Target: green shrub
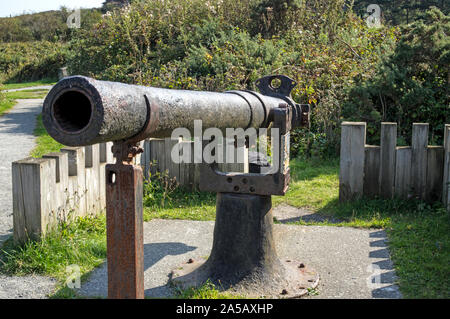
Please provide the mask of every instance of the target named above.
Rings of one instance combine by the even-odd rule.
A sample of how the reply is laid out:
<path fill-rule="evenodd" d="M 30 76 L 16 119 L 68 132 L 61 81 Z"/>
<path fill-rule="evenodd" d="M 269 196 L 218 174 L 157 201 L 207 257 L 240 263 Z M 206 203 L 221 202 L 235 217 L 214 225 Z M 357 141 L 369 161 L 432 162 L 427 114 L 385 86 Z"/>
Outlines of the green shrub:
<path fill-rule="evenodd" d="M 58 75 L 58 69 L 66 64 L 66 46 L 62 43 L 57 42 L 55 43 L 43 41 L 37 42 L 0 43 L 0 75 L 5 82 L 19 82 L 40 80 L 44 78 L 49 78 L 56 79 Z"/>
<path fill-rule="evenodd" d="M 450 93 L 449 89 L 450 39 L 448 35 L 450 31 L 450 18 L 435 8 L 428 11 L 422 20 L 403 27 L 402 35 L 395 51 L 380 64 L 373 78 L 365 79 L 358 76 L 355 85 L 350 91 L 346 102 L 343 108 L 343 116 L 350 120 L 362 120 L 368 122 L 368 137 L 370 142 L 377 143 L 379 138 L 380 121 L 388 121 L 397 122 L 399 138 L 409 143 L 411 138 L 411 131 L 413 122 L 425 122 L 430 124 L 431 143 L 442 144 L 444 124 L 450 122 Z"/>
<path fill-rule="evenodd" d="M 364 79 L 370 78 L 375 72 L 374 66 L 385 52 L 390 52 L 397 38 L 397 30 L 391 28 L 369 29 L 365 22 L 353 14 L 351 10 L 341 10 L 351 2 L 344 0 L 335 1 L 327 0 L 300 3 L 296 1 L 251 1 L 211 0 L 206 2 L 198 0 L 177 0 L 169 3 L 165 1 L 133 1 L 130 6 L 116 9 L 104 16 L 101 22 L 88 31 L 81 31 L 71 42 L 68 62 L 71 73 L 91 76 L 101 79 L 171 88 L 203 90 L 255 89 L 254 83 L 257 78 L 270 74 L 285 74 L 293 78 L 298 84 L 292 95 L 298 102 L 313 104 L 313 111 L 311 131 L 319 137 L 317 146 L 307 146 L 336 154 L 338 147 L 342 102 L 346 97 L 346 90 L 353 85 L 355 76 L 359 74 Z M 267 8 L 287 7 L 272 21 L 284 20 L 286 24 L 259 29 Z M 293 133 L 293 143 L 297 141 L 303 130 Z"/>
<path fill-rule="evenodd" d="M 29 14 L 25 14 L 13 17 L 0 18 L 0 42 L 53 41 L 51 42 L 66 41 L 78 30 L 69 29 L 67 25 L 67 19 L 72 12 L 63 7 L 59 10 L 49 11 Z M 94 23 L 98 22 L 101 17 L 101 12 L 97 9 L 82 9 L 80 13 L 81 15 L 81 29 L 90 29 Z"/>

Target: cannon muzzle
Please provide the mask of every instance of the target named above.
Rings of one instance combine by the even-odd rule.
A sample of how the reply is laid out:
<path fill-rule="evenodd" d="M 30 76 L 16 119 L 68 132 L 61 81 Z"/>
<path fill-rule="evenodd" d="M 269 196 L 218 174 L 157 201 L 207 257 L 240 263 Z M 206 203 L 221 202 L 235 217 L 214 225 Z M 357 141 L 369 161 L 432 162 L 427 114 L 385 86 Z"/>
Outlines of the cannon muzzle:
<path fill-rule="evenodd" d="M 224 130 L 228 128 L 255 128 L 268 127 L 273 119 L 273 109 L 285 105 L 290 105 L 294 111 L 293 124 L 305 123 L 305 110 L 290 98 L 290 92 L 295 85 L 294 81 L 284 76 L 269 76 L 256 81 L 261 93 L 250 91 L 231 91 L 222 93 L 212 92 L 166 89 L 95 80 L 91 78 L 80 76 L 71 76 L 63 79 L 54 86 L 45 99 L 43 110 L 43 123 L 49 134 L 57 141 L 68 146 L 82 146 L 111 141 L 126 141 L 134 138 L 143 139 L 150 137 L 170 137 L 173 130 L 182 127 L 193 131 L 195 120 L 201 120 L 203 128 L 215 127 Z M 271 85 L 273 79 L 281 79 L 281 84 L 278 88 Z"/>

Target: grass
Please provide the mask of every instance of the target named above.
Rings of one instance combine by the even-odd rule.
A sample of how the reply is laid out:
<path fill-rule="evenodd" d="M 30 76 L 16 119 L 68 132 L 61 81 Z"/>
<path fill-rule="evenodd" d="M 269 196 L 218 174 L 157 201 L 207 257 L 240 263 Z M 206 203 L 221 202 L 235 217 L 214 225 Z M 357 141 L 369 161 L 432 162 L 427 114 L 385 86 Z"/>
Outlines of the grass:
<path fill-rule="evenodd" d="M 147 221 L 158 218 L 165 219 L 173 219 L 196 220 L 203 221 L 215 219 L 215 194 L 188 190 L 176 186 L 176 181 L 168 177 L 167 173 L 163 174 L 157 173 L 145 182 L 144 189 L 144 220 Z"/>
<path fill-rule="evenodd" d="M 41 114 L 36 117 L 36 127 L 34 131 L 34 135 L 36 136 L 36 147 L 32 150 L 30 156 L 38 158 L 45 154 L 52 152 L 57 152 L 64 146 L 57 142 L 52 138 L 48 134 L 43 124 L 42 120 L 42 116 Z"/>
<path fill-rule="evenodd" d="M 5 99 L 0 99 L 0 116 L 1 116 L 10 110 L 16 103 L 17 102 L 8 98 Z"/>
<path fill-rule="evenodd" d="M 175 298 L 182 299 L 241 299 L 244 297 L 237 295 L 223 292 L 211 282 L 209 280 L 200 287 L 196 288 L 189 288 L 184 290 L 175 288 L 176 293 Z"/>
<path fill-rule="evenodd" d="M 44 79 L 39 81 L 20 83 L 7 83 L 3 84 L 5 90 L 8 90 L 25 88 L 37 86 L 53 85 L 56 83 L 54 79 Z"/>
<path fill-rule="evenodd" d="M 11 92 L 7 92 L 5 93 L 6 97 L 12 100 L 25 99 L 41 99 L 45 98 L 48 93 L 48 90 L 36 89 L 32 89 L 34 90 L 27 90 Z"/>
<path fill-rule="evenodd" d="M 103 263 L 106 256 L 106 218 L 102 215 L 95 218 L 89 217 L 79 218 L 70 224 L 62 224 L 56 229 L 50 232 L 38 242 L 34 242 L 30 241 L 21 246 L 14 245 L 12 240 L 7 241 L 0 251 L 0 272 L 6 274 L 19 276 L 23 275 L 36 274 L 51 276 L 57 279 L 62 289 L 59 291 L 60 297 L 64 292 L 67 296 L 69 291 L 61 286 L 65 283 L 68 274 L 65 268 L 71 265 L 78 265 L 84 277 L 96 267 Z"/>

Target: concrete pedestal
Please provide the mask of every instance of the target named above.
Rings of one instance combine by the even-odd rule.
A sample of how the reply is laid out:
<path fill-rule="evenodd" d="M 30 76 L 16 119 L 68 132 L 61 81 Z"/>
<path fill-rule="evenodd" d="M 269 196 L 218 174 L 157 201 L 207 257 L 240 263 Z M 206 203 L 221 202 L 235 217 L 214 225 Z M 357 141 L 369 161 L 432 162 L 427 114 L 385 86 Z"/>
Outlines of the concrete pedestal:
<path fill-rule="evenodd" d="M 318 285 L 319 275 L 300 261 L 288 260 L 280 260 L 277 255 L 273 237 L 273 222 L 271 196 L 224 193 L 217 193 L 216 218 L 212 251 L 207 261 L 201 260 L 190 260 L 172 272 L 171 280 L 173 284 L 183 289 L 191 287 L 197 287 L 209 280 L 221 289 L 250 297 L 298 297 L 306 293 L 308 288 L 313 288 Z"/>

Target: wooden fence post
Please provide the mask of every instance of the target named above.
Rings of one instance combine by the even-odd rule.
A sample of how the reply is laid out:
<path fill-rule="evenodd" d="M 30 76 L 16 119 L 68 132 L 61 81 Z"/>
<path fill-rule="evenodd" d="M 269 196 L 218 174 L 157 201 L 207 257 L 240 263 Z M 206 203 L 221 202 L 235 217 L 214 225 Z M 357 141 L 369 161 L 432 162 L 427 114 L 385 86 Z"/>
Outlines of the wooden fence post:
<path fill-rule="evenodd" d="M 366 123 L 362 122 L 343 122 L 342 125 L 341 139 L 340 162 L 339 189 L 339 197 L 340 201 L 345 201 L 360 198 L 363 194 L 364 172 L 365 145 L 366 139 Z"/>
<path fill-rule="evenodd" d="M 74 147 L 66 147 L 61 149 L 61 152 L 68 154 L 68 158 L 69 182 L 69 186 L 68 188 L 70 196 L 69 201 L 69 206 L 73 211 L 77 212 L 77 216 L 85 216 L 87 211 L 86 206 L 86 201 L 85 196 L 86 196 L 85 173 L 85 149 L 82 147 L 78 148 Z"/>
<path fill-rule="evenodd" d="M 397 123 L 389 123 L 385 122 L 381 124 L 381 135 L 380 158 L 380 170 L 379 183 L 380 191 L 379 193 L 382 198 L 388 199 L 393 198 L 394 194 L 395 167 L 396 155 Z"/>
<path fill-rule="evenodd" d="M 99 163 L 100 177 L 99 183 L 100 191 L 99 189 L 100 197 L 100 205 L 102 210 L 106 208 L 106 180 L 105 171 L 106 165 L 114 163 L 114 159 L 113 154 L 111 149 L 113 144 L 111 141 L 106 143 L 101 143 L 99 146 L 100 157 L 99 159 L 100 165 Z"/>
<path fill-rule="evenodd" d="M 48 158 L 27 158 L 12 163 L 13 210 L 13 215 L 14 231 L 13 238 L 16 243 L 23 243 L 29 238 L 37 240 L 45 233 L 53 207 L 52 197 L 56 190 L 56 160 Z"/>
<path fill-rule="evenodd" d="M 427 169 L 428 129 L 429 126 L 428 123 L 414 123 L 412 133 L 412 176 L 414 195 L 415 196 L 421 199 L 426 199 L 426 189 Z"/>
<path fill-rule="evenodd" d="M 100 191 L 100 156 L 99 143 L 94 145 L 86 146 L 85 149 L 85 183 L 86 197 L 85 195 L 86 203 L 86 214 L 95 213 L 104 208 L 100 206 L 101 202 Z"/>
<path fill-rule="evenodd" d="M 427 171 L 426 190 L 425 199 L 428 201 L 436 201 L 441 200 L 442 196 L 442 192 L 443 182 L 442 184 L 443 176 L 444 152 L 444 148 L 441 146 L 428 146 L 427 153 Z"/>
<path fill-rule="evenodd" d="M 395 180 L 395 196 L 406 199 L 410 198 L 412 196 L 411 173 L 411 147 L 407 146 L 396 147 L 396 157 Z"/>
<path fill-rule="evenodd" d="M 444 160 L 443 183 L 443 188 L 442 199 L 444 204 L 447 208 L 447 211 L 450 212 L 450 124 L 446 124 L 445 126 L 444 139 Z"/>
<path fill-rule="evenodd" d="M 363 191 L 365 196 L 372 198 L 378 196 L 380 191 L 379 183 L 380 171 L 380 146 L 366 145 L 365 148 L 364 176 L 364 180 Z"/>

